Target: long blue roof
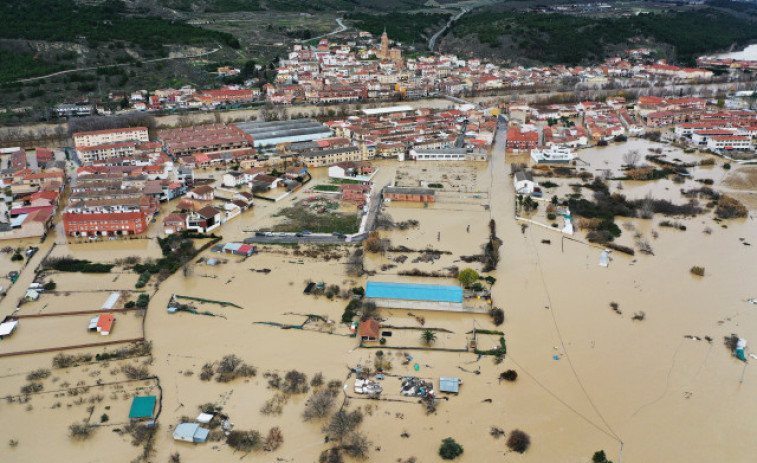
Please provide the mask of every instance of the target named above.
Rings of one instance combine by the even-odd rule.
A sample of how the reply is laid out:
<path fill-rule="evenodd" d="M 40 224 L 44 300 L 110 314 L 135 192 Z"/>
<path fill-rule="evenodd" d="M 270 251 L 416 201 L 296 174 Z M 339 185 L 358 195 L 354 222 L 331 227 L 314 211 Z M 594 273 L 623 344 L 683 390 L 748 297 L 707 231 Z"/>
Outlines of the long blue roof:
<path fill-rule="evenodd" d="M 374 282 L 368 282 L 366 288 L 366 297 L 373 298 L 396 299 L 407 300 L 462 303 L 463 299 L 463 292 L 462 287 L 450 285 L 436 285 Z"/>

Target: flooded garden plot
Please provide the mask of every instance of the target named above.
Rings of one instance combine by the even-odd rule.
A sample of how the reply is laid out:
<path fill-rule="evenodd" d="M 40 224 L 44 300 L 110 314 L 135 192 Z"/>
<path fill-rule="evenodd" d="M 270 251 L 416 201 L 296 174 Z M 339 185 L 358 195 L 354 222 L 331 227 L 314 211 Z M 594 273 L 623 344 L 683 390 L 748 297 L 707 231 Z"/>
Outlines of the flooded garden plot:
<path fill-rule="evenodd" d="M 618 238 L 625 251 L 632 253 L 634 248 L 643 252 L 651 252 L 650 242 L 660 233 L 654 226 L 685 231 L 689 223 L 707 221 L 710 227 L 719 226 L 718 220 L 746 216 L 744 205 L 722 194 L 731 195 L 730 188 L 724 187 L 723 179 L 729 175 L 729 166 L 713 155 L 688 152 L 678 148 L 645 140 L 633 140 L 625 144 L 585 150 L 575 168 L 564 166 L 547 167 L 541 166 L 533 167 L 534 177 L 544 189 L 544 198 L 559 206 L 569 206 L 575 228 L 591 242 L 604 243 Z M 639 218 L 644 220 L 637 222 L 621 219 Z M 548 225 L 550 220 L 536 220 Z M 536 202 L 526 198 L 531 204 Z"/>
<path fill-rule="evenodd" d="M 437 188 L 443 191 L 450 191 L 472 193 L 488 191 L 490 180 L 486 175 L 486 163 L 475 164 L 454 162 L 448 163 L 437 163 L 429 162 L 410 165 L 400 165 L 397 169 L 395 175 L 395 185 L 399 187 L 424 187 Z"/>
<path fill-rule="evenodd" d="M 57 292 L 102 292 L 100 296 L 104 300 L 109 295 L 108 291 L 127 291 L 134 290 L 139 275 L 131 271 L 124 270 L 123 268 L 117 268 L 108 273 L 103 273 L 99 274 L 89 273 L 84 278 L 80 272 L 64 272 L 48 271 L 44 273 L 44 281 L 55 281 Z"/>
<path fill-rule="evenodd" d="M 366 253 L 366 268 L 379 273 L 396 274 L 403 272 L 410 272 L 416 269 L 425 272 L 448 272 L 454 268 L 460 269 L 471 267 L 480 270 L 482 265 L 474 260 L 467 262 L 462 258 L 483 255 L 482 246 L 486 240 L 489 217 L 488 212 L 481 207 L 447 209 L 442 204 L 434 204 L 425 209 L 422 205 L 393 203 L 383 206 L 381 213 L 382 219 L 378 221 L 379 235 L 386 242 L 383 253 Z"/>
<path fill-rule="evenodd" d="M 271 228 L 277 232 L 290 232 L 309 231 L 315 233 L 333 233 L 352 234 L 357 232 L 359 228 L 358 218 L 355 206 L 343 203 L 335 199 L 322 196 L 312 196 L 299 201 L 294 205 L 277 212 L 274 216 L 284 219 Z"/>
<path fill-rule="evenodd" d="M 132 399 L 136 395 L 160 395 L 155 380 L 133 380 L 133 372 L 147 370 L 147 356 L 123 360 L 97 361 L 92 352 L 76 350 L 64 354 L 73 358 L 80 357 L 75 366 L 62 368 L 52 361 L 56 354 L 43 354 L 6 359 L 14 374 L 0 377 L 0 393 L 4 398 L 0 425 L 7 431 L 6 438 L 13 461 L 39 461 L 65 458 L 76 461 L 91 460 L 92 452 L 101 453 L 115 452 L 133 459 L 142 451 L 133 445 L 131 435 L 124 433 L 129 422 L 128 417 Z M 74 424 L 83 425 L 90 432 L 73 435 L 70 427 Z M 45 445 L 39 445 L 39 433 L 45 434 Z"/>
<path fill-rule="evenodd" d="M 339 293 L 359 284 L 357 280 L 347 276 L 344 261 L 351 248 L 345 246 L 265 245 L 256 248 L 257 253 L 245 260 L 231 259 L 217 265 L 191 263 L 189 273 L 168 280 L 161 285 L 160 295 L 165 294 L 164 288 L 172 294 L 215 300 L 235 304 L 242 308 L 189 300 L 179 300 L 179 302 L 193 305 L 199 313 L 207 311 L 220 317 L 211 319 L 190 313 L 167 314 L 173 324 L 181 319 L 199 328 L 207 324 L 223 324 L 225 319 L 235 323 L 266 321 L 288 324 L 302 323 L 304 318 L 293 318 L 285 313 L 316 314 L 333 319 L 340 318 L 344 306 L 338 294 L 331 300 L 324 296 L 316 297 L 302 294 L 307 282 L 311 281 L 330 286 L 336 285 L 340 287 Z M 165 314 L 167 301 L 163 304 L 159 300 L 151 303 L 150 308 Z M 215 253 L 206 252 L 201 255 L 205 260 L 219 256 Z"/>
<path fill-rule="evenodd" d="M 0 343 L 0 354 L 12 352 L 83 345 L 95 343 L 130 340 L 142 337 L 142 315 L 137 311 L 133 312 L 115 313 L 115 318 L 109 335 L 105 336 L 95 331 L 89 331 L 88 327 L 92 318 L 98 315 L 96 314 L 21 318 L 15 332 Z"/>
<path fill-rule="evenodd" d="M 112 263 L 119 259 L 126 259 L 133 256 L 137 256 L 143 259 L 150 258 L 158 258 L 162 256 L 160 245 L 156 239 L 136 239 L 132 240 L 117 240 L 95 241 L 78 244 L 73 243 L 65 244 L 57 244 L 49 256 L 56 257 L 74 256 L 78 259 L 89 260 L 93 262 Z M 159 224 L 152 224 L 152 228 L 158 228 Z"/>
<path fill-rule="evenodd" d="M 23 248 L 19 249 L 17 247 L 9 245 L 3 245 L 0 249 L 0 275 L 0 280 L 6 277 L 9 272 L 14 271 L 20 271 L 24 263 L 25 259 Z M 20 260 L 18 256 L 22 257 Z"/>
<path fill-rule="evenodd" d="M 28 301 L 21 305 L 19 315 L 48 314 L 83 311 L 101 311 L 103 306 L 113 292 L 109 291 L 95 291 L 89 292 L 82 291 L 68 292 L 60 289 L 55 291 L 45 291 L 41 292 L 38 299 L 32 302 Z M 141 292 L 129 291 L 114 291 L 121 294 L 121 296 L 112 308 L 119 309 L 123 308 L 127 305 L 133 306 Z"/>

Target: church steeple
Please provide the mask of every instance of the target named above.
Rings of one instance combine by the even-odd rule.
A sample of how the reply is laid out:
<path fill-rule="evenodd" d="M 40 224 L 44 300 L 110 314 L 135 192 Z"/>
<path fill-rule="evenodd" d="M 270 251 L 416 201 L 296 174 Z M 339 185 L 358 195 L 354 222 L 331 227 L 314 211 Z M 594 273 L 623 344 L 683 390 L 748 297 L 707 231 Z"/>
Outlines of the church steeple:
<path fill-rule="evenodd" d="M 386 27 L 384 27 L 384 31 L 381 37 L 381 47 L 379 51 L 379 59 L 389 59 L 390 52 L 389 51 L 389 41 L 388 36 L 386 31 Z"/>

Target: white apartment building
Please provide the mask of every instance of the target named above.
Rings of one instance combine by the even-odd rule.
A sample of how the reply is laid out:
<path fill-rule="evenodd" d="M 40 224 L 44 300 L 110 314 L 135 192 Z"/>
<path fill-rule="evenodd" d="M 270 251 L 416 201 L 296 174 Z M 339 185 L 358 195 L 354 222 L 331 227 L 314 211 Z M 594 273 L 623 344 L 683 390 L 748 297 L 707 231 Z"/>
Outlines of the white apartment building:
<path fill-rule="evenodd" d="M 136 142 L 140 143 L 149 141 L 148 130 L 146 127 L 133 127 L 129 128 L 113 129 L 84 132 L 78 132 L 73 135 L 75 147 L 90 147 L 100 145 L 104 145 L 127 142 Z"/>

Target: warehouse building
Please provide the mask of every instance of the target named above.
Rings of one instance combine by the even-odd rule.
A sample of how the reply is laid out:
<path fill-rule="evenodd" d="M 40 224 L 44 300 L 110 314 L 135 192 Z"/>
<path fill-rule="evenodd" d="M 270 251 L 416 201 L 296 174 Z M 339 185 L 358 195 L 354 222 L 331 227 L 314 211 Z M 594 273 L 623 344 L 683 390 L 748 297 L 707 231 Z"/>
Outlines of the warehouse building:
<path fill-rule="evenodd" d="M 366 299 L 375 303 L 377 307 L 388 308 L 458 312 L 465 311 L 463 304 L 463 290 L 461 286 L 453 285 L 439 285 L 373 282 L 368 281 L 366 288 Z"/>
<path fill-rule="evenodd" d="M 254 140 L 254 147 L 274 147 L 279 144 L 286 143 L 294 143 L 311 141 L 331 137 L 332 133 L 330 129 L 319 122 L 308 119 L 295 119 L 297 120 L 266 122 L 244 122 L 235 124 L 235 126 L 244 132 Z"/>

